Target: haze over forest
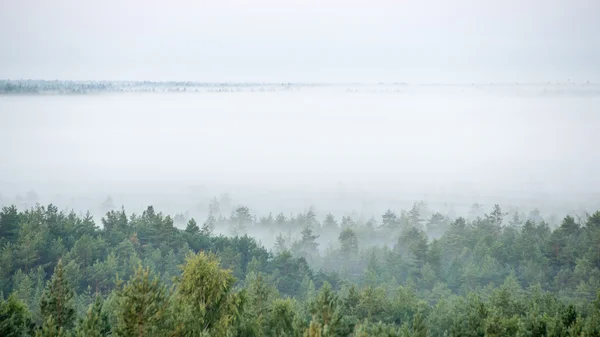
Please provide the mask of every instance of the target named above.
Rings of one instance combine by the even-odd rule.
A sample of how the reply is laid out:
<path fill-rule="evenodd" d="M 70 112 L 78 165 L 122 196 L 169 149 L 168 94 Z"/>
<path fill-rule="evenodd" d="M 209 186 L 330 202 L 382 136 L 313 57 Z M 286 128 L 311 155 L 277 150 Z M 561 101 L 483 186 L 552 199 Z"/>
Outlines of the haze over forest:
<path fill-rule="evenodd" d="M 0 309 L 0 336 L 73 337 L 143 336 L 244 337 L 460 337 L 525 336 L 580 337 L 600 336 L 600 61 L 600 2 L 592 0 L 422 1 L 220 1 L 216 2 L 112 0 L 99 2 L 26 0 L 0 2 Z"/>
<path fill-rule="evenodd" d="M 73 95 L 3 95 L 0 101 L 0 147 L 6 159 L 0 169 L 4 199 L 22 195 L 33 189 L 45 203 L 60 195 L 65 205 L 83 211 L 99 204 L 110 194 L 118 204 L 141 208 L 148 204 L 163 205 L 173 212 L 196 211 L 213 197 L 229 192 L 238 203 L 247 205 L 262 214 L 276 208 L 290 212 L 299 212 L 310 206 L 343 212 L 353 211 L 378 214 L 390 207 L 408 207 L 417 200 L 452 204 L 462 213 L 474 202 L 543 208 L 549 206 L 564 213 L 568 208 L 596 207 L 600 181 L 596 173 L 600 168 L 600 155 L 594 150 L 600 118 L 596 110 L 600 99 L 597 85 L 489 85 L 443 86 L 395 84 L 383 85 L 224 85 L 186 86 L 182 84 L 166 87 L 139 86 L 122 93 L 113 91 Z"/>

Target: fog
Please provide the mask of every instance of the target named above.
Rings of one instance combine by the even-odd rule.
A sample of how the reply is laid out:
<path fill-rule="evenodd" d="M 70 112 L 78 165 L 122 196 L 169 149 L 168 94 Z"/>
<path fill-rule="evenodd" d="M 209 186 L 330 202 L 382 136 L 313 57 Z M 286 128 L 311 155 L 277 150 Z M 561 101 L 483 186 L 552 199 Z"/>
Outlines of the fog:
<path fill-rule="evenodd" d="M 598 206 L 600 155 L 596 150 L 600 125 L 600 95 L 580 93 L 581 85 L 510 86 L 356 85 L 302 86 L 293 87 L 263 86 L 220 92 L 214 90 L 180 93 L 111 93 L 68 96 L 62 95 L 0 96 L 0 183 L 1 203 L 7 204 L 31 190 L 36 192 L 41 202 L 53 202 L 62 207 L 96 211 L 95 207 L 110 195 L 116 204 L 137 212 L 151 204 L 170 212 L 207 213 L 208 200 L 228 192 L 233 203 L 249 206 L 254 214 L 273 212 L 302 212 L 312 205 L 320 216 L 329 211 L 339 214 L 351 212 L 378 217 L 387 209 L 408 208 L 414 201 L 427 200 L 433 207 L 451 204 L 458 212 L 466 212 L 473 202 L 545 209 L 555 212 Z"/>
<path fill-rule="evenodd" d="M 113 0 L 0 0 L 0 336 L 338 336 L 342 337 L 543 336 L 600 336 L 600 0 L 318 0 L 191 1 Z"/>

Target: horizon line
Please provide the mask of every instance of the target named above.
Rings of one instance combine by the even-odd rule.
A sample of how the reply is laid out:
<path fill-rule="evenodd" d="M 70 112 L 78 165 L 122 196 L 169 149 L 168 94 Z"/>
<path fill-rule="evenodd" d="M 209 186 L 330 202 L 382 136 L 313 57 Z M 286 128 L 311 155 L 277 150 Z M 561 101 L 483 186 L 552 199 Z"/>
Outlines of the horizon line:
<path fill-rule="evenodd" d="M 40 79 L 24 78 L 18 79 L 0 78 L 0 82 L 51 82 L 74 83 L 108 83 L 131 84 L 173 84 L 196 85 L 322 85 L 326 86 L 347 85 L 594 85 L 598 83 L 587 80 L 585 81 L 572 81 L 568 78 L 565 82 L 556 80 L 552 81 L 485 81 L 443 82 L 445 81 L 437 82 L 433 81 L 425 82 L 385 81 L 367 81 L 363 82 L 357 81 L 345 81 L 337 82 L 317 81 L 313 82 L 307 81 L 210 81 L 188 80 L 111 80 L 107 79 L 99 80 L 49 79 Z"/>

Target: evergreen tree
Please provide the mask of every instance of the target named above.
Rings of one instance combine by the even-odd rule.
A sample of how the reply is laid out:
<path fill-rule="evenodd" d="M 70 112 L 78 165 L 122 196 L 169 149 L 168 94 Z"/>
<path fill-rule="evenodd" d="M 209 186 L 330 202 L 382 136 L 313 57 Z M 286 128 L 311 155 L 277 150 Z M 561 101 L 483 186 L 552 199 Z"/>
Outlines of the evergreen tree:
<path fill-rule="evenodd" d="M 212 213 L 209 213 L 209 214 L 201 229 L 201 233 L 206 236 L 210 236 L 213 232 L 215 228 L 216 224 L 216 220 Z"/>
<path fill-rule="evenodd" d="M 421 227 L 421 221 L 423 221 L 423 219 L 421 219 L 421 215 L 420 204 L 416 202 L 414 202 L 412 207 L 410 211 L 408 213 L 408 217 L 410 225 L 416 227 L 420 229 Z"/>
<path fill-rule="evenodd" d="M 426 325 L 422 315 L 421 312 L 417 312 L 414 316 L 413 320 L 412 331 L 412 336 L 415 337 L 427 337 L 428 333 Z"/>
<path fill-rule="evenodd" d="M 326 214 L 325 218 L 322 224 L 322 227 L 326 230 L 337 230 L 338 228 L 338 224 L 333 214 L 329 213 L 327 214 Z"/>
<path fill-rule="evenodd" d="M 3 207 L 0 213 L 0 243 L 2 238 L 6 239 L 9 242 L 15 243 L 19 228 L 20 215 L 15 205 L 7 207 Z"/>
<path fill-rule="evenodd" d="M 67 337 L 68 335 L 64 328 L 55 321 L 53 316 L 48 316 L 41 327 L 35 332 L 35 337 Z"/>
<path fill-rule="evenodd" d="M 388 209 L 385 214 L 382 215 L 382 222 L 381 227 L 389 229 L 393 229 L 397 227 L 399 223 L 399 220 L 397 216 L 394 212 L 389 209 Z"/>
<path fill-rule="evenodd" d="M 318 222 L 316 218 L 316 214 L 314 211 L 312 206 L 310 206 L 307 212 L 304 216 L 305 222 L 305 226 L 307 226 L 311 228 L 315 228 L 318 226 Z"/>
<path fill-rule="evenodd" d="M 6 301 L 0 295 L 0 336 L 7 337 L 22 337 L 29 336 L 31 327 L 32 326 L 31 315 L 26 305 L 14 295 L 11 295 Z"/>
<path fill-rule="evenodd" d="M 423 231 L 416 228 L 410 228 L 402 233 L 398 240 L 398 244 L 396 246 L 396 250 L 400 253 L 407 252 L 409 253 L 413 263 L 416 267 L 421 268 L 425 263 L 427 259 L 428 252 L 427 235 Z"/>
<path fill-rule="evenodd" d="M 281 234 L 281 233 L 277 235 L 274 246 L 273 250 L 276 255 L 280 254 L 288 250 L 285 237 Z"/>
<path fill-rule="evenodd" d="M 300 241 L 295 242 L 293 246 L 293 251 L 303 257 L 309 257 L 317 254 L 318 242 L 317 244 L 315 240 L 320 236 L 313 234 L 312 230 L 309 226 L 305 226 L 301 233 L 301 237 Z"/>
<path fill-rule="evenodd" d="M 44 319 L 45 323 L 54 324 L 59 328 L 67 330 L 71 328 L 75 320 L 75 316 L 74 291 L 69 285 L 64 272 L 62 258 L 58 263 L 51 278 L 48 282 L 41 299 L 40 303 L 41 313 Z M 48 325 L 47 329 L 53 329 L 52 325 Z"/>
<path fill-rule="evenodd" d="M 252 223 L 252 217 L 250 213 L 249 208 L 244 206 L 238 206 L 235 210 L 231 215 L 230 220 L 230 231 L 233 236 L 238 236 L 243 235 L 246 231 L 248 225 Z"/>
<path fill-rule="evenodd" d="M 520 228 L 523 223 L 523 222 L 520 217 L 518 212 L 514 212 L 512 217 L 510 221 L 509 222 L 510 226 L 514 228 Z"/>
<path fill-rule="evenodd" d="M 340 322 L 342 317 L 339 308 L 340 305 L 338 297 L 332 289 L 330 284 L 326 282 L 321 288 L 316 299 L 314 299 L 310 305 L 310 312 L 313 316 L 313 322 L 319 323 L 319 326 L 328 331 L 335 332 L 340 326 Z"/>
<path fill-rule="evenodd" d="M 186 257 L 186 262 L 182 267 L 182 272 L 177 285 L 177 296 L 180 303 L 187 307 L 186 311 L 192 314 L 182 318 L 185 332 L 191 336 L 200 336 L 208 332 L 211 336 L 225 336 L 230 328 L 238 314 L 236 304 L 238 299 L 231 293 L 235 280 L 228 270 L 224 270 L 219 267 L 219 260 L 213 255 L 209 255 L 201 252 L 197 254 L 191 254 Z"/>
<path fill-rule="evenodd" d="M 8 290 L 10 283 L 11 277 L 14 272 L 14 261 L 15 263 L 14 245 L 9 242 L 5 242 L 7 243 L 0 247 L 0 293 L 4 290 Z"/>
<path fill-rule="evenodd" d="M 117 326 L 115 328 L 115 332 L 116 336 L 128 337 L 131 336 L 149 337 L 154 336 L 166 336 L 172 331 L 168 329 L 172 323 L 171 317 L 169 317 L 169 293 L 163 284 L 159 280 L 159 278 L 151 274 L 149 268 L 143 269 L 140 265 L 135 271 L 134 275 L 123 288 L 118 290 Z"/>
<path fill-rule="evenodd" d="M 275 223 L 277 226 L 277 227 L 281 229 L 284 225 L 285 226 L 287 220 L 284 214 L 283 213 L 279 213 L 276 217 L 275 219 Z"/>
<path fill-rule="evenodd" d="M 213 214 L 218 215 L 220 214 L 220 203 L 216 196 L 212 198 L 209 204 L 209 214 Z"/>
<path fill-rule="evenodd" d="M 356 235 L 354 231 L 350 228 L 346 228 L 339 234 L 339 239 L 341 246 L 341 251 L 345 256 L 352 255 L 356 255 L 358 252 L 358 240 Z"/>
<path fill-rule="evenodd" d="M 110 335 L 110 326 L 108 322 L 108 315 L 102 312 L 103 301 L 100 296 L 96 296 L 94 303 L 90 305 L 88 310 L 84 318 L 77 325 L 74 333 L 75 337 L 104 337 Z"/>
<path fill-rule="evenodd" d="M 295 336 L 295 323 L 297 315 L 296 309 L 294 303 L 291 299 L 287 298 L 285 299 L 276 299 L 272 304 L 267 318 L 266 327 L 266 335 L 271 336 Z"/>
<path fill-rule="evenodd" d="M 355 221 L 349 216 L 344 216 L 343 215 L 342 220 L 340 225 L 342 229 L 351 229 L 355 227 Z"/>
<path fill-rule="evenodd" d="M 185 232 L 192 234 L 195 234 L 199 232 L 200 230 L 195 220 L 193 218 L 188 221 L 188 222 L 185 229 Z"/>
<path fill-rule="evenodd" d="M 498 204 L 494 204 L 494 208 L 490 214 L 486 215 L 486 219 L 496 226 L 501 228 L 503 221 L 503 217 L 508 213 L 504 213 Z"/>

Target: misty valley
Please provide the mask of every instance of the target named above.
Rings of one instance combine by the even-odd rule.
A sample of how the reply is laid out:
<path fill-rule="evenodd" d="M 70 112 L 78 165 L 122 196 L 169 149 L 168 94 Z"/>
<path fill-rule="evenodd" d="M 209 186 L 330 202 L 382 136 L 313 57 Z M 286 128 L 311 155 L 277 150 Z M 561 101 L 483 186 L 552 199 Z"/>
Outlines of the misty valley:
<path fill-rule="evenodd" d="M 191 82 L 123 82 L 5 81 L 0 82 L 0 336 L 228 336 L 318 337 L 349 336 L 600 336 L 600 194 L 600 161 L 595 141 L 600 123 L 598 85 L 585 83 L 427 85 L 409 84 L 206 84 Z"/>
<path fill-rule="evenodd" d="M 368 0 L 145 1 L 141 0 L 0 0 L 0 337 L 600 337 L 600 30 L 600 0 Z"/>

